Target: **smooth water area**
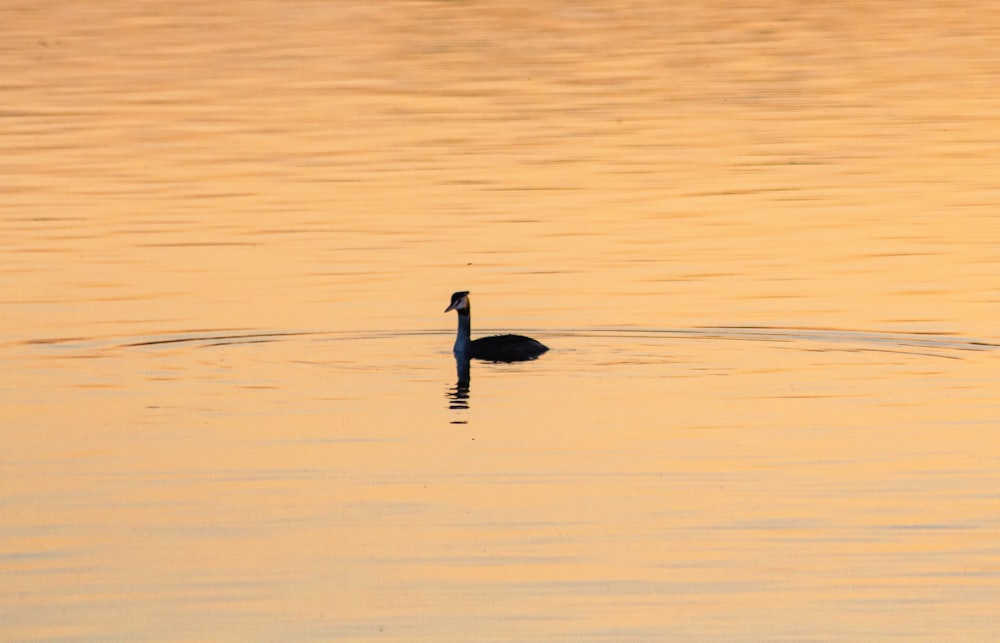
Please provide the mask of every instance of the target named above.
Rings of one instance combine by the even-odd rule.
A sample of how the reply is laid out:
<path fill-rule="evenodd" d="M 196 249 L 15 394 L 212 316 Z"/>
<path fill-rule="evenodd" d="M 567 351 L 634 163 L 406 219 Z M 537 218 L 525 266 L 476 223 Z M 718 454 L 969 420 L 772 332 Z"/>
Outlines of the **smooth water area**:
<path fill-rule="evenodd" d="M 991 640 L 1000 629 L 1000 338 L 998 168 L 1000 12 L 991 4 L 889 3 L 421 2 L 110 3 L 9 3 L 0 9 L 0 316 L 0 640 Z M 510 331 L 533 336 L 552 349 L 537 360 L 512 364 L 472 363 L 466 384 L 451 352 L 457 319 L 441 313 L 455 290 L 471 290 L 473 337 Z"/>

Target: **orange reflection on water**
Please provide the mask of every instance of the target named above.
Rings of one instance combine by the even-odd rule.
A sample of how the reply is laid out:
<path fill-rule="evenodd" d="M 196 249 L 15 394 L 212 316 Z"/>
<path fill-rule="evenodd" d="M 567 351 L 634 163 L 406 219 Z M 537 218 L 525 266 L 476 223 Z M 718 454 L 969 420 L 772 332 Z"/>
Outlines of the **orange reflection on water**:
<path fill-rule="evenodd" d="M 95 3 L 0 8 L 0 23 L 12 26 L 3 58 L 0 231 L 7 242 L 0 277 L 4 489 L 0 496 L 0 632 L 5 638 L 297 638 L 494 639 L 985 638 L 996 630 L 996 319 L 997 189 L 995 183 L 997 11 L 990 5 L 870 5 L 588 3 L 261 3 L 245 6 Z M 449 293 L 463 288 L 477 297 L 473 333 L 528 331 L 554 349 L 536 362 L 514 365 L 473 364 L 466 408 L 453 408 L 452 318 L 440 314 Z"/>

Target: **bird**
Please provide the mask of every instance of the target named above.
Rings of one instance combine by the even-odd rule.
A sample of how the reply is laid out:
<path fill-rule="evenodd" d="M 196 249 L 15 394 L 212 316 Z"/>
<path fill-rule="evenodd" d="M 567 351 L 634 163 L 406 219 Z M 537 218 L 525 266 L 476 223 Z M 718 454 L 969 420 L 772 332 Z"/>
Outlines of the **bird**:
<path fill-rule="evenodd" d="M 455 358 L 474 359 L 496 362 L 509 362 L 533 360 L 549 350 L 546 346 L 534 339 L 522 335 L 508 334 L 492 336 L 471 340 L 471 328 L 469 291 L 459 291 L 452 294 L 451 302 L 444 312 L 457 311 L 458 317 L 458 330 L 454 348 Z"/>

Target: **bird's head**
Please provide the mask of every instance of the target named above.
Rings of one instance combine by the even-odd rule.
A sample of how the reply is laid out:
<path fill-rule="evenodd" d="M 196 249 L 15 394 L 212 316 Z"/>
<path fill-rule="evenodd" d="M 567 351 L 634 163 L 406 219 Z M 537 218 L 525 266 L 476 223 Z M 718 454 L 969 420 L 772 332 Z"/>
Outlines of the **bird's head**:
<path fill-rule="evenodd" d="M 446 313 L 452 310 L 464 311 L 469 308 L 469 291 L 460 291 L 454 293 L 451 298 L 451 302 L 444 312 Z"/>

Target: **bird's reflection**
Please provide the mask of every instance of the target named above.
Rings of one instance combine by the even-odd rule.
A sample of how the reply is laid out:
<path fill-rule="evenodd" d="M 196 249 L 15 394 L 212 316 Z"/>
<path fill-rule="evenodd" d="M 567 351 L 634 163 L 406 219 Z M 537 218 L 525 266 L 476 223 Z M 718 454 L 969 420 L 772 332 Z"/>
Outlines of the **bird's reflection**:
<path fill-rule="evenodd" d="M 466 411 L 470 408 L 469 399 L 470 401 L 471 361 L 467 353 L 463 351 L 455 351 L 455 357 L 457 381 L 455 385 L 449 388 L 447 394 L 449 401 L 449 409 L 453 411 Z M 510 363 L 526 361 L 532 361 L 534 357 L 526 359 L 493 360 L 493 363 Z M 457 424 L 466 424 L 466 419 L 455 419 L 450 423 Z"/>
<path fill-rule="evenodd" d="M 450 400 L 449 405 L 449 410 L 466 410 L 469 408 L 470 372 L 470 359 L 466 356 L 462 356 L 456 355 L 456 369 L 458 378 L 456 383 L 453 387 L 449 388 L 448 395 Z M 457 420 L 452 423 L 464 423 L 464 420 L 458 421 Z"/>

